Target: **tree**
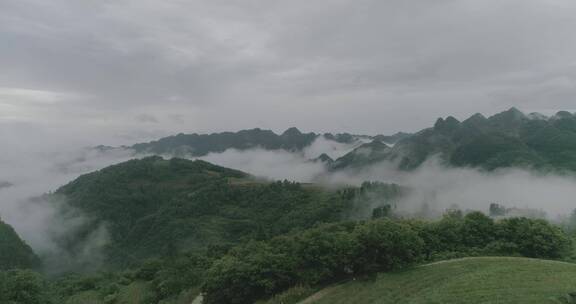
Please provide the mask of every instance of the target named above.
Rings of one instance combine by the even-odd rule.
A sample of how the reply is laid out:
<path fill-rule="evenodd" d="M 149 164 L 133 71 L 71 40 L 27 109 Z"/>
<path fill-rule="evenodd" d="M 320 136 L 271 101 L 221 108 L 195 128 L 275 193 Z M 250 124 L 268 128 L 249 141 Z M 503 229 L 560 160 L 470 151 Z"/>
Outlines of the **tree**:
<path fill-rule="evenodd" d="M 47 285 L 43 278 L 39 274 L 29 270 L 11 270 L 4 272 L 0 272 L 0 303 L 15 304 L 47 304 L 51 303 L 47 290 Z"/>
<path fill-rule="evenodd" d="M 476 211 L 467 214 L 464 218 L 461 232 L 465 246 L 480 248 L 484 247 L 488 244 L 494 240 L 496 232 L 496 227 L 493 220 L 489 217 L 480 212 Z"/>
<path fill-rule="evenodd" d="M 496 203 L 491 203 L 489 207 L 489 213 L 490 217 L 494 217 L 505 216 L 506 214 L 506 208 L 503 206 Z"/>
<path fill-rule="evenodd" d="M 391 205 L 387 204 L 386 205 L 373 209 L 372 215 L 372 219 L 376 219 L 390 217 L 392 212 L 392 210 Z"/>
<path fill-rule="evenodd" d="M 358 255 L 358 251 L 360 247 L 358 241 L 352 232 L 354 225 L 346 225 L 339 224 L 335 225 L 325 225 L 318 228 L 306 231 L 296 236 L 290 240 L 281 240 L 280 242 L 292 243 L 289 250 L 291 255 L 297 259 L 298 276 L 300 281 L 305 284 L 313 285 L 330 281 L 336 280 L 351 273 Z"/>
<path fill-rule="evenodd" d="M 516 244 L 519 253 L 524 256 L 538 258 L 558 258 L 563 256 L 571 247 L 571 242 L 562 231 L 562 230 L 541 219 L 518 218 L 509 218 L 501 221 L 498 225 L 498 238 L 503 241 Z"/>
<path fill-rule="evenodd" d="M 31 248 L 21 239 L 13 228 L 0 220 L 0 271 L 17 268 L 34 268 L 40 266 L 40 261 Z"/>
<path fill-rule="evenodd" d="M 419 259 L 423 249 L 424 243 L 415 230 L 408 224 L 394 221 L 386 219 L 387 220 L 376 220 L 368 222 L 363 225 L 358 226 L 354 232 L 360 246 L 359 255 L 356 259 L 356 272 L 364 273 L 368 272 L 387 271 L 397 269 L 415 262 Z"/>
<path fill-rule="evenodd" d="M 214 263 L 206 275 L 203 289 L 206 294 L 204 302 L 208 304 L 224 303 L 237 304 L 244 304 L 253 303 L 256 299 L 273 294 L 288 288 L 295 282 L 294 263 L 290 256 L 285 253 L 277 253 L 267 244 L 260 242 L 251 242 L 247 246 L 238 248 L 230 255 L 224 257 Z"/>

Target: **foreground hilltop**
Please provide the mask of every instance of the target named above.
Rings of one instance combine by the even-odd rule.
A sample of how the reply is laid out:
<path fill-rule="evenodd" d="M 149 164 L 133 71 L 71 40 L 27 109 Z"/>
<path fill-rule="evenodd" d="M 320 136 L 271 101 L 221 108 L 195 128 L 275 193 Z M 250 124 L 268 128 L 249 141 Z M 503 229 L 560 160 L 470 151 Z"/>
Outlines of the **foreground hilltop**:
<path fill-rule="evenodd" d="M 437 156 L 446 164 L 460 167 L 464 166 L 477 167 L 489 170 L 505 167 L 529 167 L 539 169 L 567 170 L 576 171 L 576 115 L 562 110 L 550 118 L 536 113 L 526 115 L 514 107 L 505 111 L 487 118 L 481 114 L 476 114 L 462 122 L 451 116 L 444 118 L 439 118 L 433 126 L 401 140 L 392 147 L 374 143 L 361 146 L 333 163 L 333 169 L 363 168 L 384 161 L 390 161 L 396 163 L 400 169 L 408 170 L 417 168 L 429 158 Z"/>
<path fill-rule="evenodd" d="M 446 304 L 467 303 L 497 303 L 506 304 L 519 303 L 532 304 L 555 303 L 573 303 L 574 299 L 569 294 L 575 292 L 576 276 L 576 264 L 536 259 L 505 257 L 485 257 L 481 258 L 468 258 L 441 262 L 413 268 L 402 272 L 381 274 L 374 280 L 358 280 L 324 289 L 301 303 L 310 304 L 343 304 L 347 303 L 366 304 L 442 303 Z"/>

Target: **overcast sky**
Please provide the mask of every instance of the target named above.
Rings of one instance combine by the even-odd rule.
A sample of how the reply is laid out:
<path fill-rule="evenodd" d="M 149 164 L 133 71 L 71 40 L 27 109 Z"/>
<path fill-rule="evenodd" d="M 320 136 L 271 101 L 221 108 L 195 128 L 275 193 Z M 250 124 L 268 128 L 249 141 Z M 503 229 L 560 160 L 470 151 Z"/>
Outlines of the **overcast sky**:
<path fill-rule="evenodd" d="M 130 143 L 179 132 L 206 132 L 258 127 L 281 130 L 293 125 L 307 131 L 345 131 L 370 134 L 417 130 L 431 125 L 438 116 L 454 115 L 462 119 L 476 112 L 490 114 L 515 106 L 526 111 L 547 111 L 576 108 L 576 0 L 564 0 L 205 0 L 0 0 L 0 140 L 5 143 L 32 140 L 43 143 L 113 144 Z"/>

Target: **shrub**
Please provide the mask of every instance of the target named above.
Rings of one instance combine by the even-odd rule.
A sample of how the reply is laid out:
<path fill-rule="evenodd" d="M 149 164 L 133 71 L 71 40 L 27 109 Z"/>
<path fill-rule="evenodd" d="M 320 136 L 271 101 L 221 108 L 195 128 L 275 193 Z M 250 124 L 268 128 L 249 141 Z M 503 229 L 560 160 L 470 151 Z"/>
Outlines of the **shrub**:
<path fill-rule="evenodd" d="M 502 241 L 515 244 L 519 253 L 524 256 L 538 258 L 559 258 L 566 254 L 570 249 L 571 245 L 571 240 L 565 235 L 561 229 L 552 225 L 546 221 L 541 219 L 516 218 L 505 219 L 498 223 L 498 238 Z"/>
<path fill-rule="evenodd" d="M 423 251 L 424 242 L 414 230 L 407 224 L 390 220 L 377 220 L 368 222 L 366 224 L 358 226 L 354 233 L 360 248 L 358 250 L 358 255 L 355 260 L 355 272 L 360 273 L 367 273 L 381 271 L 388 271 L 400 268 L 413 263 L 419 259 Z"/>

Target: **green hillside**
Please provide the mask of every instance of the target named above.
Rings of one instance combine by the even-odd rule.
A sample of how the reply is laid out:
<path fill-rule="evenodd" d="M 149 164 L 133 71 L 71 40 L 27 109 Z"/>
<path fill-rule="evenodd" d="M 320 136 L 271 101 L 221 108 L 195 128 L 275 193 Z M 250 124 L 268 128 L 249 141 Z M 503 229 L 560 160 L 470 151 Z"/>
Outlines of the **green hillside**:
<path fill-rule="evenodd" d="M 0 220 L 0 271 L 9 269 L 22 268 L 31 268 L 39 266 L 40 263 L 38 257 L 34 254 L 32 250 L 17 234 L 11 226 Z"/>
<path fill-rule="evenodd" d="M 576 264 L 536 259 L 504 257 L 484 257 L 480 258 L 468 258 L 435 263 L 410 269 L 403 272 L 379 274 L 374 280 L 357 280 L 324 289 L 301 303 L 312 304 L 369 304 L 438 303 L 447 304 L 476 303 L 522 304 L 565 303 L 574 303 L 569 300 L 569 293 L 576 291 Z"/>
<path fill-rule="evenodd" d="M 373 142 L 364 144 L 331 163 L 331 169 L 336 170 L 346 168 L 359 168 L 382 161 L 386 160 L 391 150 L 387 145 L 378 140 L 374 140 Z"/>
<path fill-rule="evenodd" d="M 309 146 L 318 138 L 322 138 L 340 143 L 353 143 L 357 142 L 361 139 L 373 139 L 392 144 L 400 140 L 409 136 L 410 134 L 400 132 L 390 136 L 380 135 L 375 136 L 361 135 L 354 135 L 347 133 L 340 133 L 336 134 L 328 133 L 323 134 L 311 133 L 302 133 L 296 128 L 290 128 L 281 134 L 277 134 L 270 130 L 257 129 L 243 130 L 236 132 L 226 132 L 207 134 L 180 134 L 162 138 L 152 142 L 135 144 L 129 147 L 138 153 L 167 154 L 175 156 L 202 156 L 212 153 L 221 153 L 228 149 L 245 150 L 259 148 L 270 150 L 300 151 Z M 112 147 L 100 146 L 96 149 L 106 150 Z"/>
<path fill-rule="evenodd" d="M 307 186 L 287 181 L 281 182 L 260 181 L 242 172 L 217 166 L 206 162 L 177 159 L 165 160 L 159 157 L 150 157 L 119 164 L 82 176 L 61 188 L 54 194 L 53 199 L 65 199 L 69 205 L 82 212 L 90 221 L 62 241 L 72 254 L 81 253 L 98 229 L 107 229 L 109 241 L 104 249 L 105 262 L 121 266 L 130 265 L 150 257 L 169 257 L 183 251 L 196 251 L 216 246 L 226 248 L 253 239 L 265 239 L 296 229 L 308 228 L 318 223 L 341 221 L 354 204 L 354 193 Z"/>
<path fill-rule="evenodd" d="M 576 171 L 576 115 L 563 111 L 551 117 L 536 114 L 526 115 L 514 108 L 487 118 L 480 114 L 476 114 L 461 122 L 453 117 L 439 118 L 433 126 L 401 140 L 388 150 L 374 148 L 368 149 L 368 146 L 360 147 L 334 162 L 333 170 L 350 169 L 360 169 L 384 161 L 391 161 L 398 164 L 399 168 L 408 170 L 417 168 L 430 157 L 437 156 L 446 164 L 461 167 L 471 166 L 491 170 L 506 167 L 526 167 L 546 170 L 569 171 Z"/>
<path fill-rule="evenodd" d="M 306 146 L 310 145 L 319 135 L 312 133 L 301 133 L 298 129 L 294 128 L 289 129 L 279 136 L 270 130 L 255 129 L 243 130 L 236 132 L 227 132 L 208 134 L 180 134 L 173 136 L 162 138 L 154 142 L 135 144 L 131 148 L 139 153 L 169 154 L 176 155 L 184 155 L 203 156 L 212 152 L 222 152 L 228 149 L 234 149 L 243 150 L 260 147 L 265 149 L 274 150 L 280 149 L 289 150 L 300 150 Z"/>

